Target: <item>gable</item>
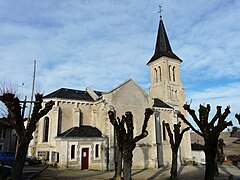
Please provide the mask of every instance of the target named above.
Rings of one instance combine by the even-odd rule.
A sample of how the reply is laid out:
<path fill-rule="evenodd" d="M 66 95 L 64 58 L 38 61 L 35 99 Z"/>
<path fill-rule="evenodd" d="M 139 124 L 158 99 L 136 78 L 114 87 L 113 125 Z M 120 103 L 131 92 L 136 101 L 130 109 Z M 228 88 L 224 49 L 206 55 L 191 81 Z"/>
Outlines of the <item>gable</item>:
<path fill-rule="evenodd" d="M 149 97 L 147 93 L 138 85 L 131 79 L 129 80 L 128 80 L 111 91 L 107 93 L 107 96 L 109 96 L 111 100 L 111 104 L 120 106 L 144 106 L 148 107 L 149 105 Z"/>

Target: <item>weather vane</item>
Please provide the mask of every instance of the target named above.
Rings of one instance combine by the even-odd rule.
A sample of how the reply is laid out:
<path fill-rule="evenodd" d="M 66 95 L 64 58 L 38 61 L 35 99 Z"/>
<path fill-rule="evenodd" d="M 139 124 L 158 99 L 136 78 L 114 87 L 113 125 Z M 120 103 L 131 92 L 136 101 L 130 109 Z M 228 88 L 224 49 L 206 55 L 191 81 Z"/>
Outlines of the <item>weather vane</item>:
<path fill-rule="evenodd" d="M 162 11 L 162 6 L 159 5 L 159 12 L 158 13 L 160 14 L 160 18 L 162 18 L 162 13 L 163 9 Z"/>

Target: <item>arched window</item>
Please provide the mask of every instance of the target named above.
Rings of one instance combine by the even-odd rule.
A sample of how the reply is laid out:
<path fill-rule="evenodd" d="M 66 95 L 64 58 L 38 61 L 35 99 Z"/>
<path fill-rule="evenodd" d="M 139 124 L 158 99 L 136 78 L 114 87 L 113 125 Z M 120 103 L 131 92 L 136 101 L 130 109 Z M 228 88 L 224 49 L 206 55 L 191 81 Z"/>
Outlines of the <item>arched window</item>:
<path fill-rule="evenodd" d="M 163 140 L 166 140 L 166 132 L 165 121 L 163 121 L 162 124 L 162 128 L 163 132 L 162 130 L 163 136 Z"/>
<path fill-rule="evenodd" d="M 169 81 L 171 81 L 171 66 L 169 64 L 168 71 L 169 77 Z"/>
<path fill-rule="evenodd" d="M 158 80 L 158 72 L 156 68 L 154 69 L 155 71 L 155 81 L 157 84 Z"/>
<path fill-rule="evenodd" d="M 49 128 L 49 117 L 45 117 L 44 119 L 43 130 L 43 142 L 48 142 Z"/>
<path fill-rule="evenodd" d="M 173 80 L 175 83 L 175 65 L 172 69 L 172 74 Z"/>
<path fill-rule="evenodd" d="M 162 81 L 162 73 L 160 65 L 158 68 L 159 70 L 159 81 Z"/>

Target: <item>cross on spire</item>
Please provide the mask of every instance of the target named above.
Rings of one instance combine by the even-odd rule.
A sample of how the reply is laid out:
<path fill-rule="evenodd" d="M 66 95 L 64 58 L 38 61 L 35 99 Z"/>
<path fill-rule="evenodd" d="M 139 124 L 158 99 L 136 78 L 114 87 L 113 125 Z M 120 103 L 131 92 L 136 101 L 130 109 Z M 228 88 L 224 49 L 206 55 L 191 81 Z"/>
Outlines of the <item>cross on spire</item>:
<path fill-rule="evenodd" d="M 162 11 L 162 6 L 159 5 L 159 9 L 158 13 L 160 14 L 160 18 L 162 18 L 162 13 L 163 9 Z"/>

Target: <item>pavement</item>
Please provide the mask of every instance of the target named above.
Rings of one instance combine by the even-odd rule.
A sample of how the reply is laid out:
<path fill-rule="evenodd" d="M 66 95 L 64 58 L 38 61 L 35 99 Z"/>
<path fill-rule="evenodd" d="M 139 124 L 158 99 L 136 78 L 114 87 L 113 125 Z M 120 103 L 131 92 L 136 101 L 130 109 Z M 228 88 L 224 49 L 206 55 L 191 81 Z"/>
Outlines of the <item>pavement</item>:
<path fill-rule="evenodd" d="M 34 164 L 36 165 L 24 166 L 23 171 L 21 178 L 21 180 L 30 180 L 34 178 L 40 174 L 41 173 L 49 167 L 46 165 L 38 164 Z"/>
<path fill-rule="evenodd" d="M 48 167 L 49 166 L 40 164 L 36 164 L 34 165 L 24 166 L 22 174 L 20 180 L 30 180 L 34 178 L 40 174 L 42 172 L 48 168 Z M 8 178 L 11 172 L 11 167 L 9 166 L 0 166 L 0 180 L 4 180 Z"/>
<path fill-rule="evenodd" d="M 33 180 L 70 180 L 68 179 L 75 180 L 96 180 L 103 179 L 108 180 L 112 178 L 115 172 L 111 171 L 95 171 L 91 170 L 69 169 L 60 169 L 49 167 L 37 176 L 34 177 Z M 169 179 L 170 175 L 170 166 L 165 168 L 155 169 L 150 169 L 132 170 L 132 180 L 165 180 Z M 198 166 L 180 166 L 178 170 L 179 180 L 204 180 L 204 172 L 205 168 L 202 164 Z M 214 179 L 217 180 L 228 180 L 230 175 L 233 175 L 233 180 L 240 180 L 240 169 L 232 165 L 228 164 L 219 165 L 219 169 L 220 175 Z"/>

